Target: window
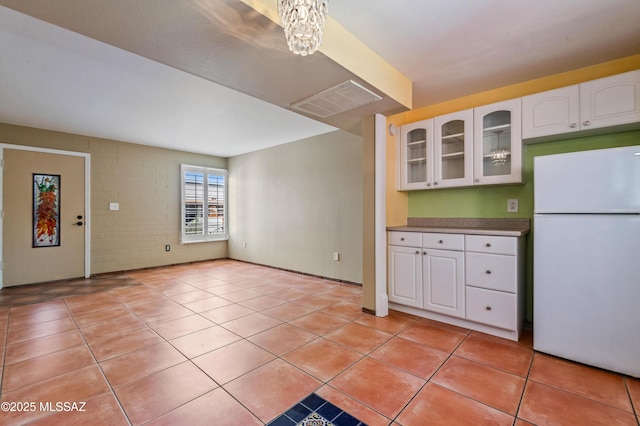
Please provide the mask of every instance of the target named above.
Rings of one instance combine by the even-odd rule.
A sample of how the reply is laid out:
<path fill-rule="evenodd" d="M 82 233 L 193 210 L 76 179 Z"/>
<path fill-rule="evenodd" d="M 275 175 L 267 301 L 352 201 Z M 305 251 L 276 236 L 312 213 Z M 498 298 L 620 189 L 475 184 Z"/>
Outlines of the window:
<path fill-rule="evenodd" d="M 226 170 L 186 165 L 181 165 L 182 202 L 182 243 L 222 240 L 228 239 L 227 218 L 227 180 L 228 174 Z"/>

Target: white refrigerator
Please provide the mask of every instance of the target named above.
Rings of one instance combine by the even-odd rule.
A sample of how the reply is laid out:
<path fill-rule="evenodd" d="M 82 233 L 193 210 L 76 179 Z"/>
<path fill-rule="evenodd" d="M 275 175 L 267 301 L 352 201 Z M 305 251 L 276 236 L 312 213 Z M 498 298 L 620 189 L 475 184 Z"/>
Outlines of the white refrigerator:
<path fill-rule="evenodd" d="M 640 146 L 633 146 L 536 157 L 534 161 L 534 292 L 533 338 L 535 350 L 590 365 L 640 378 Z"/>

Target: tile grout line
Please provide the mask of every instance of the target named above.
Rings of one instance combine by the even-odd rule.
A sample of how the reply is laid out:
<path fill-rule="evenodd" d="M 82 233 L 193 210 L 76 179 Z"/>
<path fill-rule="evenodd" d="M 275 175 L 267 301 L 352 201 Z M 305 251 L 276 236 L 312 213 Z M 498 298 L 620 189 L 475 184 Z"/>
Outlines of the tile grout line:
<path fill-rule="evenodd" d="M 397 422 L 398 417 L 404 412 L 411 403 L 426 386 L 430 383 L 433 378 L 442 368 L 447 361 L 452 357 L 454 353 L 470 335 L 470 331 L 468 331 L 465 336 L 451 351 L 448 355 L 438 367 L 430 376 L 428 379 L 424 379 L 425 382 L 415 393 L 400 410 L 396 416 L 392 420 L 392 422 Z M 416 323 L 419 319 L 415 321 Z M 425 346 L 432 347 L 427 345 Z M 436 383 L 433 384 L 437 385 Z"/>
<path fill-rule="evenodd" d="M 639 423 L 640 425 L 640 407 L 636 407 L 634 403 L 634 401 L 631 394 L 631 390 L 629 384 L 630 380 L 634 380 L 628 376 L 624 376 L 623 378 L 628 398 L 631 405 L 632 410 L 632 414 L 635 416 Z M 640 379 L 636 379 L 636 380 L 640 380 Z"/>
<path fill-rule="evenodd" d="M 266 348 L 264 348 L 259 345 L 257 345 L 259 347 L 267 352 L 271 354 L 277 359 L 290 365 L 301 372 L 310 376 L 319 381 L 321 384 L 316 390 L 316 391 L 324 386 L 329 386 L 341 393 L 357 402 L 353 397 L 347 395 L 330 385 L 329 382 L 339 375 L 353 366 L 369 355 L 360 353 L 363 356 L 359 360 L 351 364 L 339 373 L 334 376 L 328 381 L 325 381 L 319 378 L 308 372 L 303 370 L 299 367 L 291 363 L 285 359 L 283 357 L 287 354 L 294 351 L 300 347 L 294 348 L 280 355 L 278 355 L 270 351 Z M 298 318 L 295 318 L 288 321 L 284 321 L 280 320 L 281 323 L 269 328 L 245 337 L 239 336 L 243 340 L 251 344 L 255 345 L 249 338 L 256 335 L 267 331 L 284 324 L 287 324 L 296 328 L 304 331 L 309 332 L 309 331 L 290 323 L 290 322 Z M 224 384 L 220 384 L 217 382 L 210 376 L 196 365 L 201 371 L 209 377 L 217 384 L 228 394 L 232 397 L 253 415 L 259 419 L 253 412 L 240 401 L 236 399 L 233 395 L 229 393 Z M 265 365 L 264 364 L 251 370 L 246 372 L 230 381 L 230 382 L 248 374 Z M 360 318 L 353 319 L 342 317 L 346 319 L 349 323 L 344 324 L 336 329 L 336 330 L 345 326 L 349 324 L 354 323 L 356 319 Z M 316 341 L 322 338 L 329 341 L 331 341 L 327 339 L 322 335 L 317 335 L 312 341 L 304 343 L 307 344 L 313 341 Z M 322 311 L 323 307 L 317 308 L 312 311 L 307 313 L 301 317 L 312 314 L 312 313 Z M 299 298 L 315 295 L 321 294 L 330 291 L 330 289 L 326 289 L 319 292 L 320 293 L 315 293 L 305 296 Z M 395 336 L 396 335 L 392 335 L 392 337 L 374 348 L 368 353 L 370 353 L 382 345 Z M 363 402 L 357 401 L 362 404 L 369 409 L 373 410 L 374 412 L 378 412 L 374 408 L 362 403 Z M 232 304 L 243 306 L 240 302 L 235 302 L 228 299 L 224 300 L 229 300 Z M 214 322 L 214 324 L 222 327 L 231 332 L 232 331 L 224 327 L 222 323 L 218 323 Z M 285 303 L 296 303 L 294 298 L 294 300 L 286 300 Z M 333 342 L 343 347 L 349 349 L 353 350 L 337 342 Z M 263 313 L 260 311 L 256 311 L 250 308 L 255 313 Z M 278 418 L 282 413 L 277 415 L 274 419 Z M 264 296 L 264 293 L 260 296 L 256 296 L 256 298 Z M 312 335 L 316 333 L 310 332 Z M 223 298 L 223 296 L 217 296 Z M 178 303 L 182 305 L 182 303 L 176 302 Z M 222 347 L 230 346 L 226 345 Z M 191 358 L 189 360 L 193 362 Z M 250 313 L 246 316 L 251 315 Z M 246 300 L 251 300 L 250 298 Z M 300 306 L 305 306 L 304 304 Z M 383 413 L 378 413 L 381 415 Z M 371 326 L 370 328 L 374 329 Z M 273 419 L 269 420 L 272 421 Z M 200 313 L 195 313 L 198 314 Z M 324 333 L 327 334 L 329 333 Z M 274 360 L 270 361 L 271 362 Z"/>
<path fill-rule="evenodd" d="M 524 395 L 527 389 L 527 387 L 530 381 L 530 377 L 531 371 L 533 367 L 533 363 L 536 355 L 536 351 L 532 349 L 532 355 L 531 360 L 528 367 L 526 376 L 525 377 L 525 382 L 522 393 L 518 402 L 518 406 L 517 406 L 515 419 L 519 419 L 526 421 L 525 419 L 521 419 L 519 416 L 521 407 L 524 400 Z"/>
<path fill-rule="evenodd" d="M 7 313 L 5 329 L 4 343 L 2 356 L 1 361 L 2 370 L 0 374 L 0 399 L 3 394 L 4 377 L 6 368 L 5 367 L 5 362 L 8 343 L 9 331 L 9 324 L 11 312 L 11 308 L 7 308 Z"/>
<path fill-rule="evenodd" d="M 221 327 L 230 332 L 237 335 L 240 339 L 240 340 L 233 342 L 192 358 L 190 357 L 175 346 L 167 339 L 157 333 L 150 325 L 135 314 L 138 318 L 146 324 L 168 344 L 182 355 L 196 368 L 213 381 L 218 387 L 202 395 L 200 395 L 178 406 L 156 418 L 149 420 L 152 421 L 157 419 L 192 402 L 201 397 L 217 389 L 221 389 L 248 412 L 259 421 L 264 424 L 256 414 L 248 407 L 239 400 L 225 388 L 225 384 L 220 384 L 212 377 L 196 364 L 193 359 L 219 349 L 224 348 L 241 341 L 245 341 L 255 345 L 255 344 L 247 338 L 260 333 L 261 332 L 255 333 L 253 335 L 245 337 L 241 336 L 226 328 L 222 324 L 224 323 L 218 323 L 202 316 L 200 312 L 196 312 L 188 308 L 182 303 L 174 300 L 167 296 L 163 295 L 165 297 L 173 301 L 183 307 L 190 310 L 196 315 L 207 320 L 212 322 L 215 325 L 212 327 Z M 263 364 L 249 371 L 248 371 L 228 382 L 227 384 L 258 369 L 267 364 Z M 276 360 L 281 358 L 266 349 L 257 345 L 257 346 L 275 356 Z M 196 333 L 199 331 L 195 331 L 181 336 L 175 337 L 177 338 Z M 232 304 L 239 305 L 239 303 L 224 299 L 230 301 Z M 178 280 L 188 285 L 192 285 L 185 282 L 178 279 Z M 162 321 L 162 323 L 173 321 L 173 320 Z M 277 325 L 266 330 L 268 330 L 276 327 L 282 324 Z M 215 297 L 220 297 L 222 296 L 211 294 Z M 249 308 L 255 313 L 259 313 L 259 312 Z M 163 371 L 172 367 L 167 367 L 166 369 L 160 370 Z M 253 315 L 251 314 L 247 314 L 246 316 Z M 208 293 L 206 290 L 200 289 Z M 157 371 L 152 374 L 158 373 Z M 284 325 L 286 322 L 282 322 Z"/>
<path fill-rule="evenodd" d="M 419 320 L 420 319 L 414 319 L 414 320 L 407 324 L 406 326 L 392 334 L 393 333 L 388 333 L 392 336 L 366 353 L 362 354 L 361 352 L 362 356 L 360 359 L 350 366 L 346 368 L 342 372 L 337 374 L 336 376 L 347 370 L 349 368 L 358 362 L 360 362 L 365 358 L 369 357 L 370 359 L 370 354 L 393 338 L 398 336 L 401 332 L 408 328 L 413 324 Z M 111 295 L 113 297 L 130 312 L 137 318 L 143 322 L 148 328 L 152 329 L 156 335 L 158 334 L 148 322 L 144 320 L 131 310 L 129 306 L 123 301 L 117 298 L 117 296 Z M 449 354 L 449 355 L 436 371 L 431 377 L 433 377 L 446 361 L 450 358 L 457 348 L 461 345 L 464 340 L 464 338 Z M 349 324 L 355 323 L 358 318 L 361 318 L 359 317 L 354 319 L 348 318 L 346 318 L 349 322 L 345 324 L 340 327 L 338 327 L 338 329 L 345 326 Z M 171 300 L 176 303 L 186 308 L 181 302 L 174 301 L 172 298 L 161 294 L 164 298 Z M 282 359 L 283 361 L 288 362 L 281 357 L 292 351 L 296 349 L 292 349 L 291 351 L 286 352 L 286 353 L 279 356 L 275 355 L 277 354 L 272 354 L 278 358 Z M 168 343 L 177 350 L 181 353 L 178 348 L 176 348 L 166 339 L 161 336 L 158 336 Z M 77 328 L 80 330 L 86 345 L 88 346 L 88 342 L 87 344 L 85 337 L 84 339 L 84 334 L 80 329 L 80 327 Z M 242 339 L 252 343 L 248 338 L 249 336 L 245 337 L 239 336 Z M 282 324 L 288 324 L 296 327 L 298 327 L 292 324 L 289 324 L 290 319 L 289 321 L 283 321 Z M 373 408 L 365 404 L 363 405 L 376 412 L 378 411 Z M 75 324 L 78 326 L 76 321 L 75 320 L 75 316 L 70 312 L 70 313 L 73 318 Z M 379 330 L 374 327 L 370 327 L 369 325 L 362 325 L 369 328 L 377 330 Z M 327 384 L 330 382 L 325 382 L 319 379 L 317 379 L 321 382 L 329 386 L 332 386 Z M 305 315 L 307 315 L 313 312 L 321 311 L 322 309 L 320 308 L 307 314 Z M 334 342 L 337 344 L 346 348 L 351 349 L 337 342 Z M 195 315 L 203 316 L 198 313 L 191 310 Z M 93 356 L 96 361 L 97 364 L 100 365 L 95 358 L 95 354 L 91 351 Z M 330 291 L 328 290 L 324 290 L 319 293 L 315 293 L 318 294 Z M 65 305 L 69 311 L 71 310 L 69 308 L 65 300 Z M 156 290 L 152 288 L 149 289 L 153 290 L 157 293 L 161 293 Z M 315 340 L 319 338 L 325 338 L 322 336 L 317 336 Z M 469 332 L 466 333 L 465 339 L 469 336 Z M 216 325 L 222 325 L 213 321 L 211 321 Z M 234 304 L 238 305 L 240 303 L 231 301 Z M 188 358 L 185 353 L 184 355 L 193 363 L 192 359 Z M 426 384 L 430 379 L 426 381 L 425 382 L 425 386 Z M 172 320 L 166 320 L 168 321 L 164 321 L 164 322 L 168 322 Z M 263 348 L 264 350 L 268 351 L 267 349 Z M 290 303 L 295 303 L 295 301 L 294 301 Z M 298 369 L 300 369 L 298 367 L 294 366 Z M 258 334 L 261 332 L 253 334 Z M 258 311 L 253 311 L 256 312 L 260 312 Z M 336 377 L 334 375 L 334 377 L 332 379 Z M 88 348 L 91 350 L 90 347 Z M 400 369 L 403 371 L 405 370 Z M 265 331 L 267 330 L 262 330 Z M 103 375 L 104 377 L 104 372 Z M 224 386 L 219 386 L 222 387 Z M 351 398 L 353 397 L 348 397 Z"/>
<path fill-rule="evenodd" d="M 109 392 L 117 403 L 120 410 L 126 420 L 130 426 L 132 426 L 131 420 L 125 411 L 123 406 L 114 389 L 111 383 L 106 376 L 102 367 L 100 363 L 97 359 L 93 351 L 86 338 L 82 329 L 76 320 L 75 316 L 69 307 L 67 300 L 63 297 L 63 301 L 68 310 L 70 315 L 76 326 L 79 332 L 82 337 L 84 343 L 89 351 L 105 382 L 109 388 Z"/>
<path fill-rule="evenodd" d="M 178 406 L 159 416 L 148 420 L 143 423 L 151 422 L 160 418 L 185 405 L 190 403 L 222 386 L 205 372 L 196 364 L 193 361 L 190 357 L 157 332 L 151 325 L 132 310 L 128 304 L 117 298 L 117 296 L 111 295 L 126 309 L 146 326 L 150 330 L 158 336 L 165 343 L 166 343 L 187 359 L 186 361 L 170 366 L 154 372 L 146 376 L 145 377 L 162 372 L 181 364 L 188 362 L 212 380 L 218 387 L 208 391 L 200 395 L 196 396 L 192 399 L 183 403 Z M 208 320 L 207 318 L 203 317 L 198 313 L 188 308 L 181 303 L 174 300 L 155 289 L 148 286 L 143 282 L 136 280 L 140 282 L 142 286 L 156 292 L 164 298 L 178 304 L 182 307 L 189 310 L 194 314 Z M 132 423 L 123 407 L 112 386 L 105 376 L 105 380 L 108 382 L 113 394 L 116 399 L 130 426 L 132 425 Z M 123 356 L 132 352 L 145 349 L 151 346 L 146 346 L 127 353 L 115 356 L 109 359 L 114 359 L 120 356 Z M 145 378 L 142 377 L 122 385 L 123 386 L 127 386 Z M 163 321 L 157 324 L 159 324 L 172 321 L 176 319 L 170 319 L 172 320 Z M 215 327 L 220 325 L 211 320 Z M 196 333 L 197 331 L 192 332 L 185 335 Z M 185 282 L 178 279 L 176 280 L 184 283 Z M 248 411 L 255 416 L 249 409 Z M 103 368 L 100 366 L 101 372 Z"/>
<path fill-rule="evenodd" d="M 348 366 L 339 372 L 330 379 L 326 381 L 322 380 L 294 365 L 290 363 L 283 357 L 299 348 L 299 346 L 281 354 L 282 355 L 277 355 L 269 350 L 248 339 L 253 336 L 267 331 L 284 324 L 287 324 L 302 330 L 309 331 L 290 323 L 292 321 L 300 317 L 295 318 L 284 321 L 277 318 L 281 323 L 246 337 L 239 336 L 241 340 L 256 345 L 267 352 L 275 356 L 275 359 L 279 359 L 287 363 L 297 369 L 313 377 L 321 383 L 320 387 L 327 386 L 348 398 L 359 403 L 376 413 L 381 414 L 372 407 L 352 397 L 329 384 L 334 379 L 362 360 L 368 358 L 374 359 L 386 365 L 392 366 L 413 375 L 413 374 L 399 367 L 396 367 L 384 361 L 372 358 L 371 354 L 394 338 L 404 338 L 398 335 L 415 323 L 420 319 L 415 319 L 400 330 L 389 333 L 390 332 L 365 324 L 356 323 L 372 329 L 383 331 L 392 335 L 388 339 L 381 343 L 364 354 L 358 351 L 361 356 L 358 360 Z M 397 420 L 398 416 L 406 410 L 408 406 L 416 397 L 421 390 L 430 382 L 432 382 L 433 379 L 448 361 L 454 356 L 460 356 L 455 354 L 455 353 L 465 341 L 467 341 L 472 334 L 468 331 L 465 336 L 448 354 L 444 360 L 425 382 L 405 405 L 400 409 L 399 413 L 395 416 L 394 420 Z M 97 360 L 91 348 L 85 338 L 82 328 L 79 327 L 76 317 L 70 310 L 66 299 L 72 296 L 66 296 L 62 298 L 66 308 L 68 310 L 77 330 L 80 331 L 83 341 L 83 342 L 90 351 L 95 362 L 99 367 L 102 375 L 109 386 L 111 392 L 117 400 L 121 410 L 129 423 L 131 424 L 131 422 L 125 413 L 122 405 L 115 395 L 114 390 L 110 383 L 107 379 L 101 365 Z M 514 422 L 519 419 L 518 414 L 522 407 L 524 400 L 524 396 L 527 386 L 530 382 L 543 383 L 530 379 L 535 357 L 537 353 L 532 348 L 528 348 L 533 354 L 529 363 L 522 392 L 520 396 L 514 417 Z M 170 296 L 164 295 L 161 290 L 159 290 L 153 287 L 148 287 L 143 281 L 141 285 L 159 294 L 165 299 L 169 300 L 191 312 L 188 316 L 196 315 L 209 321 L 215 326 L 219 326 L 233 333 L 232 331 L 227 329 L 220 323 L 211 320 L 202 315 L 202 312 L 196 312 L 191 309 L 186 307 L 183 303 L 175 300 Z M 162 339 L 162 342 L 169 343 L 170 346 L 182 354 L 182 352 L 174 346 L 165 338 L 159 335 L 155 328 L 156 324 L 154 325 L 144 320 L 130 309 L 129 305 L 112 295 L 112 297 L 129 312 L 144 324 L 146 328 L 151 330 Z M 230 304 L 229 306 L 242 306 L 250 310 L 254 313 L 258 313 L 263 314 L 264 309 L 256 310 L 242 305 L 244 302 L 260 297 L 271 295 L 273 293 L 260 293 L 260 295 L 240 302 L 235 302 L 218 295 L 208 292 L 208 290 L 199 288 L 192 284 L 189 284 L 185 282 L 185 284 L 194 287 L 194 290 L 201 290 L 212 295 L 214 297 L 219 297 L 226 300 L 229 300 Z M 7 352 L 7 345 L 9 334 L 9 321 L 11 313 L 11 308 L 6 308 L 10 310 L 7 314 L 5 340 L 2 357 L 3 376 L 4 374 Z M 638 414 L 638 411 L 631 398 L 630 382 L 629 379 L 623 376 L 626 394 L 630 401 L 632 414 L 637 418 Z M 226 389 L 224 385 L 218 384 L 212 377 L 208 375 L 193 362 L 196 357 L 190 358 L 184 354 L 183 354 L 188 361 L 201 371 L 229 395 L 233 397 Z M 601 405 L 605 405 L 612 408 L 620 409 L 609 405 L 575 393 L 573 390 L 567 390 L 550 385 L 546 385 L 580 397 L 584 399 L 596 402 L 600 402 Z M 343 327 L 357 322 L 358 318 L 354 319 L 339 316 L 341 315 L 331 314 L 347 320 L 348 322 L 337 328 Z M 312 340 L 304 344 L 307 344 L 319 340 L 320 338 L 328 340 L 325 336 L 328 332 L 323 335 L 318 335 Z M 324 307 L 319 308 L 314 308 L 314 310 L 303 315 L 301 317 L 317 312 L 323 312 Z M 320 295 L 323 293 L 328 293 L 331 291 L 326 289 L 310 294 L 313 295 Z M 469 398 L 482 404 L 493 408 L 495 408 L 463 394 L 455 392 L 465 397 Z M 256 417 L 254 413 L 236 399 L 232 398 L 253 415 L 255 417 Z M 170 412 L 200 397 L 196 397 L 190 401 L 186 402 L 178 407 L 173 408 Z M 296 304 L 295 300 L 290 300 L 280 299 L 287 303 Z M 329 341 L 346 348 L 351 349 L 343 344 L 329 340 Z M 483 365 L 488 365 L 481 361 L 476 361 L 472 359 L 468 359 L 471 361 Z M 173 319 L 165 320 L 157 324 L 162 324 L 168 322 L 173 321 Z M 195 333 L 198 331 L 188 332 L 187 334 Z M 493 367 L 503 371 L 507 371 L 497 367 Z M 0 394 L 2 389 L 0 382 Z M 287 291 L 285 289 L 278 291 Z M 51 300 L 47 300 L 46 302 L 51 302 Z M 140 301 L 139 303 L 144 303 L 144 301 Z M 223 347 L 214 349 L 215 350 L 220 349 Z M 272 281 L 276 282 L 277 278 Z M 246 290 L 250 288 L 242 288 Z M 499 411 L 505 412 L 504 411 L 497 409 Z M 229 346 L 231 343 L 230 344 L 222 347 Z M 178 281 L 177 277 L 175 280 Z M 236 282 L 241 282 L 241 280 Z M 248 374 L 249 372 L 243 374 Z"/>

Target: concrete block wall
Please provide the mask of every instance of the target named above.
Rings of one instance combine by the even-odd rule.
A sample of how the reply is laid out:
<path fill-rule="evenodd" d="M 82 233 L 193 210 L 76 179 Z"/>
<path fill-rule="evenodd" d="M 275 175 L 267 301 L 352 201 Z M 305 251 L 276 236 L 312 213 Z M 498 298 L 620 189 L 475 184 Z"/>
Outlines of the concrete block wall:
<path fill-rule="evenodd" d="M 227 168 L 227 159 L 129 143 L 18 126 L 0 123 L 0 143 L 20 145 L 87 153 L 91 154 L 91 209 L 89 218 L 91 226 L 91 273 L 95 274 L 227 257 L 227 241 L 185 244 L 180 244 L 180 163 L 220 168 Z M 119 203 L 119 211 L 109 210 L 110 203 Z M 171 246 L 171 252 L 164 251 L 167 244 Z"/>

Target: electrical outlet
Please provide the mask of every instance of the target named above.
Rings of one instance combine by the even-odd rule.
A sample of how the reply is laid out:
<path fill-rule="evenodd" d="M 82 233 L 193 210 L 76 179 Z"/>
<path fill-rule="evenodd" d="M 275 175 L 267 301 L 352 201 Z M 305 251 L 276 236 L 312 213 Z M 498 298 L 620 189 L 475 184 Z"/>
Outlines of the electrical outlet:
<path fill-rule="evenodd" d="M 334 252 L 333 255 L 333 260 L 335 261 L 339 261 L 340 259 L 340 257 L 339 252 Z"/>
<path fill-rule="evenodd" d="M 165 244 L 165 251 L 168 252 L 171 250 L 171 246 L 167 244 L 166 246 Z"/>
<path fill-rule="evenodd" d="M 507 208 L 507 212 L 516 213 L 519 211 L 518 199 L 508 199 Z"/>

